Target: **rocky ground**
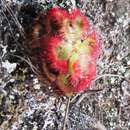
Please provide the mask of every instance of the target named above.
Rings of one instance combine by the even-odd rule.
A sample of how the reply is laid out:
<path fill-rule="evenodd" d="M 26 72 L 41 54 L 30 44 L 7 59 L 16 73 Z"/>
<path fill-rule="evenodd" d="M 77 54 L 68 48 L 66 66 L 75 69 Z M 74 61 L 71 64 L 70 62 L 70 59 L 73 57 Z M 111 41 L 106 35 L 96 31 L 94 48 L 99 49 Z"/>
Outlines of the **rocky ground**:
<path fill-rule="evenodd" d="M 72 97 L 70 104 L 66 130 L 117 130 L 130 130 L 130 0 L 124 0 L 74 0 L 1 0 L 0 3 L 0 130 L 62 130 L 66 104 L 66 97 L 62 96 L 57 96 L 54 92 L 51 85 L 47 85 L 46 81 L 40 81 L 36 73 L 36 69 L 37 67 L 32 64 L 27 45 L 26 33 L 31 30 L 33 18 L 41 11 L 44 11 L 54 6 L 58 6 L 70 11 L 72 9 L 76 7 L 80 8 L 83 13 L 88 17 L 100 36 L 102 49 L 97 65 L 97 74 L 96 78 L 91 85 L 90 90 Z"/>

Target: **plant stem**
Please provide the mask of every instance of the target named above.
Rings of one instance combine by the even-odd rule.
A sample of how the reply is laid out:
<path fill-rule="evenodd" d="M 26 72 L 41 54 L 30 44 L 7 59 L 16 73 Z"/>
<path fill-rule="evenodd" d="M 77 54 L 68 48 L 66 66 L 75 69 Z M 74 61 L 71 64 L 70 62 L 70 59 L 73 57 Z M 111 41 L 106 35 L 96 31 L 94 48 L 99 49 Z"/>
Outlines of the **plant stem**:
<path fill-rule="evenodd" d="M 65 114 L 63 125 L 63 129 L 61 130 L 66 130 L 66 125 L 68 114 L 70 102 L 71 97 L 68 97 L 67 102 L 67 104 Z"/>

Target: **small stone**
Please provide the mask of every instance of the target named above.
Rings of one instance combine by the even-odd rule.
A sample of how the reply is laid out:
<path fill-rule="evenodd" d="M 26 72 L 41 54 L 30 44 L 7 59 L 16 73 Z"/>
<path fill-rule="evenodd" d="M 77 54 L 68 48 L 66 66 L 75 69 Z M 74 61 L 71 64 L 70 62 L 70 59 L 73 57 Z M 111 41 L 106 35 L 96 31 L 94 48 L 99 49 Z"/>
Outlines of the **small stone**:
<path fill-rule="evenodd" d="M 127 65 L 130 65 L 130 59 L 127 63 Z"/>
<path fill-rule="evenodd" d="M 116 59 L 120 61 L 122 58 L 120 54 L 118 54 L 116 58 L 118 58 Z"/>
<path fill-rule="evenodd" d="M 37 84 L 35 85 L 34 86 L 35 89 L 40 89 L 41 85 L 40 87 L 40 84 Z"/>
<path fill-rule="evenodd" d="M 7 72 L 8 73 L 9 73 L 13 72 L 17 65 L 16 63 L 11 63 L 7 60 L 4 62 L 2 62 L 2 67 L 5 68 L 6 68 Z"/>

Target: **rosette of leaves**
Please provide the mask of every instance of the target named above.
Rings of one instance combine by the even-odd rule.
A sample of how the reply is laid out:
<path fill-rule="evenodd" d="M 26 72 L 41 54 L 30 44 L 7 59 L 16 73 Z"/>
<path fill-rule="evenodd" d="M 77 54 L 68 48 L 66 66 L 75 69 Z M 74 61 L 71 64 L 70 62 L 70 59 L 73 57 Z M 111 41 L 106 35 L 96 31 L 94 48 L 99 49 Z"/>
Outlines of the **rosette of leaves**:
<path fill-rule="evenodd" d="M 39 47 L 41 51 L 40 52 L 37 59 L 40 61 L 40 67 L 46 76 L 49 81 L 54 83 L 66 96 L 70 96 L 75 93 L 77 93 L 83 91 L 89 87 L 91 82 L 94 78 L 96 74 L 96 60 L 99 54 L 99 51 L 100 47 L 98 38 L 95 30 L 91 30 L 91 26 L 87 17 L 86 17 L 81 13 L 79 9 L 75 9 L 70 12 L 68 12 L 60 8 L 53 8 L 48 11 L 49 12 L 44 13 L 40 13 L 40 14 L 35 20 L 32 33 L 32 42 L 31 47 L 34 48 Z"/>

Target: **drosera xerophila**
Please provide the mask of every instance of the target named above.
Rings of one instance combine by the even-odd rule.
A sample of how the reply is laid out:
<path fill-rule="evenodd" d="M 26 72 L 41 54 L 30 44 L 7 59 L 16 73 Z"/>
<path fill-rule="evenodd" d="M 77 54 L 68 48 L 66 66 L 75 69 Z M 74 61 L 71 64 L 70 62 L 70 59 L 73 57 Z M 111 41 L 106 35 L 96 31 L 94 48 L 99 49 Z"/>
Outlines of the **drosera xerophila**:
<path fill-rule="evenodd" d="M 34 23 L 31 40 L 30 48 L 33 49 L 40 49 L 40 52 L 38 54 L 34 55 L 37 59 L 35 59 L 39 61 L 39 67 L 46 77 L 50 82 L 60 90 L 62 94 L 68 97 L 67 109 L 66 112 L 68 112 L 69 104 L 71 96 L 84 91 L 84 90 L 88 89 L 90 85 L 92 80 L 95 78 L 96 74 L 96 61 L 99 55 L 100 51 L 100 42 L 97 35 L 95 30 L 91 30 L 90 24 L 88 18 L 81 13 L 79 9 L 75 9 L 70 12 L 68 12 L 63 9 L 56 7 L 55 7 L 46 12 L 47 13 L 42 13 L 38 16 L 34 22 Z M 65 125 L 63 126 L 64 128 L 62 129 L 65 129 Z"/>

